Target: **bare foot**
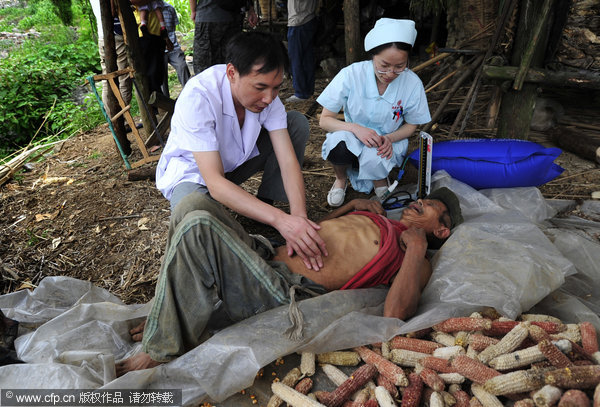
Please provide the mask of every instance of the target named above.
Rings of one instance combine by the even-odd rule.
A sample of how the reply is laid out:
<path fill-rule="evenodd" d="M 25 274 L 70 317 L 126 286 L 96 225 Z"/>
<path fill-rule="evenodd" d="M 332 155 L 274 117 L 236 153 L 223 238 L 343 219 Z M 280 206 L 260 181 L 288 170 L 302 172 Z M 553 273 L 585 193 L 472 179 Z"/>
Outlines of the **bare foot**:
<path fill-rule="evenodd" d="M 155 367 L 163 363 L 152 360 L 148 354 L 143 352 L 141 352 L 115 365 L 116 369 L 116 373 L 117 377 L 119 377 L 130 371 L 147 369 Z"/>
<path fill-rule="evenodd" d="M 137 326 L 131 329 L 129 332 L 133 341 L 138 342 L 142 341 L 144 328 L 145 328 L 146 320 L 142 322 Z"/>

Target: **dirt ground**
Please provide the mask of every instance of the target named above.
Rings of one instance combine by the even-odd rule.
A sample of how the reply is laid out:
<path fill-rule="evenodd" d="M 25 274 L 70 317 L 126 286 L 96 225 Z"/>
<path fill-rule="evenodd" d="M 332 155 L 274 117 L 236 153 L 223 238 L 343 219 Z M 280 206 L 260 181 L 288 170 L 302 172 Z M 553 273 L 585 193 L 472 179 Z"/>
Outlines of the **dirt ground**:
<path fill-rule="evenodd" d="M 45 276 L 68 276 L 89 281 L 114 293 L 127 303 L 145 303 L 152 297 L 165 245 L 170 211 L 168 203 L 150 180 L 128 181 L 126 168 L 117 152 L 107 124 L 92 131 L 69 139 L 40 161 L 32 164 L 31 169 L 17 174 L 11 181 L 0 187 L 0 294 L 35 287 Z M 311 133 L 303 168 L 306 186 L 308 216 L 316 220 L 327 212 L 326 195 L 333 181 L 332 172 L 319 154 L 325 136 L 318 126 L 318 113 L 313 99 L 292 107 L 309 115 Z M 555 161 L 566 169 L 560 177 L 540 188 L 547 198 L 588 199 L 593 191 L 600 190 L 600 166 L 566 151 Z M 276 230 L 242 217 L 241 223 L 252 232 L 277 238 Z M 430 132 L 436 141 L 445 139 L 449 125 L 442 125 Z M 401 183 L 416 183 L 416 170 L 407 166 L 407 171 Z M 533 132 L 531 140 L 550 146 L 549 136 Z M 292 94 L 291 85 L 286 82 L 280 94 L 282 100 Z M 259 177 L 253 177 L 244 186 L 250 191 L 255 191 Z M 367 196 L 349 190 L 348 198 Z M 325 80 L 318 80 L 316 93 L 326 85 Z M 412 141 L 409 152 L 416 148 L 416 140 Z M 134 160 L 140 156 L 134 144 Z M 430 104 L 435 105 L 435 98 L 430 95 Z"/>

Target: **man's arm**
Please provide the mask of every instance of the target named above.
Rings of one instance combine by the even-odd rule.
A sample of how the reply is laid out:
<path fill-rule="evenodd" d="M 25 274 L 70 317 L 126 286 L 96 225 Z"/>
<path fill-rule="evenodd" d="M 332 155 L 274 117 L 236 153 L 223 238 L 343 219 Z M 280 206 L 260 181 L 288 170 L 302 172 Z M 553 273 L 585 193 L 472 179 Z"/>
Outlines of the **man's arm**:
<path fill-rule="evenodd" d="M 355 199 L 350 201 L 344 205 L 334 210 L 320 219 L 318 223 L 331 219 L 337 218 L 346 214 L 353 211 L 366 211 L 381 215 L 386 216 L 386 212 L 379 201 L 367 199 Z"/>
<path fill-rule="evenodd" d="M 422 291 L 431 277 L 432 271 L 431 264 L 425 257 L 427 246 L 427 242 L 425 233 L 422 229 L 412 227 L 401 234 L 400 239 L 401 246 L 405 246 L 405 253 L 402 265 L 396 275 L 388 292 L 384 305 L 384 316 L 389 317 L 398 318 L 404 320 L 412 316 L 416 312 Z"/>
<path fill-rule="evenodd" d="M 292 256 L 294 252 L 302 258 L 306 266 L 318 270 L 323 266 L 322 256 L 327 256 L 325 243 L 316 231 L 320 228 L 318 224 L 308 219 L 306 208 L 306 194 L 302 172 L 289 135 L 287 129 L 269 131 L 270 139 L 279 165 L 285 191 L 289 201 L 291 219 L 281 219 L 282 223 L 272 224 L 282 235 L 286 239 L 288 255 Z"/>
<path fill-rule="evenodd" d="M 196 11 L 196 5 L 197 7 L 196 1 L 198 0 L 189 0 L 190 12 L 190 16 L 192 21 L 195 21 Z"/>

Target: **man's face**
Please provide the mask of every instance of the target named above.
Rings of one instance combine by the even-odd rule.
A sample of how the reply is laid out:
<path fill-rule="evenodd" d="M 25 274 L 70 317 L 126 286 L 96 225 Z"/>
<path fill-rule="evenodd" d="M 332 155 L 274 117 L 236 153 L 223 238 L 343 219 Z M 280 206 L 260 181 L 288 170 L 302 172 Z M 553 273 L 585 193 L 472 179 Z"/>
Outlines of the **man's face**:
<path fill-rule="evenodd" d="M 434 233 L 441 228 L 450 228 L 450 218 L 447 212 L 447 208 L 444 203 L 438 200 L 420 199 L 412 202 L 401 212 L 401 220 L 403 221 L 410 222 L 411 226 L 422 228 L 426 234 L 430 234 Z M 443 223 L 439 221 L 441 217 L 443 219 Z"/>
<path fill-rule="evenodd" d="M 259 73 L 258 70 L 262 65 L 254 65 L 250 73 L 241 77 L 236 69 L 232 64 L 227 64 L 227 75 L 230 81 L 233 99 L 236 109 L 243 108 L 255 113 L 260 113 L 276 98 L 283 81 L 283 69 L 279 69 L 266 73 Z"/>

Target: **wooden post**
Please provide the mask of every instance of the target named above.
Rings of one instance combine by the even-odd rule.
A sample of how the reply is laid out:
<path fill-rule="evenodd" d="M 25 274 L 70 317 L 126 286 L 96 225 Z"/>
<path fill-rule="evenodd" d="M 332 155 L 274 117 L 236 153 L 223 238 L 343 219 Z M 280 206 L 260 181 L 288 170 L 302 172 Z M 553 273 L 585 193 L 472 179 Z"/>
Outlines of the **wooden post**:
<path fill-rule="evenodd" d="M 525 83 L 520 91 L 510 89 L 505 93 L 501 103 L 499 115 L 497 138 L 529 139 L 529 128 L 536 98 L 536 85 L 529 83 Z M 532 39 L 538 18 L 544 17 L 542 9 L 545 2 L 534 0 L 522 0 L 519 8 L 520 12 L 519 20 L 511 62 L 512 66 L 521 66 L 524 53 Z M 537 44 L 531 58 L 531 67 L 540 67 L 543 62 L 548 36 L 548 22 L 552 13 L 548 13 L 540 31 L 540 35 Z"/>
<path fill-rule="evenodd" d="M 577 72 L 561 71 L 551 71 L 543 69 L 530 68 L 524 77 L 525 82 L 535 83 L 551 87 L 567 88 L 588 89 L 600 90 L 600 74 L 590 71 Z M 503 81 L 509 81 L 514 79 L 518 71 L 518 67 L 506 66 L 499 66 L 485 65 L 483 69 L 484 76 L 488 79 Z"/>
<path fill-rule="evenodd" d="M 144 59 L 138 35 L 138 27 L 129 0 L 117 0 L 119 7 L 119 16 L 127 47 L 130 66 L 135 70 L 134 74 L 134 78 L 141 94 L 134 92 L 136 98 L 140 107 L 140 115 L 143 125 L 144 132 L 148 138 L 154 127 L 153 123 L 156 123 L 156 118 L 148 115 L 142 104 L 149 99 L 150 95 L 147 76 L 145 74 Z M 139 98 L 143 98 L 143 101 Z"/>
<path fill-rule="evenodd" d="M 117 59 L 115 47 L 114 28 L 114 24 L 112 11 L 110 3 L 105 1 L 100 1 L 100 8 L 104 39 L 104 56 L 106 73 L 114 72 L 118 70 L 117 63 Z M 119 117 L 114 124 L 115 135 L 118 140 L 125 155 L 129 155 L 132 152 L 130 143 L 126 135 L 123 118 Z M 115 95 L 108 82 L 104 81 L 103 86 L 108 88 L 107 96 L 107 100 L 103 101 L 108 108 L 109 116 L 116 114 L 121 108 Z"/>
<path fill-rule="evenodd" d="M 360 60 L 360 56 L 362 52 L 363 47 L 361 43 L 359 10 L 359 0 L 344 0 L 343 4 L 344 18 L 345 42 L 346 60 L 346 64 L 349 65 Z"/>

